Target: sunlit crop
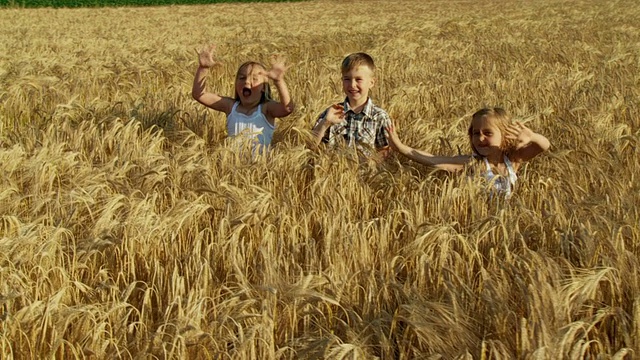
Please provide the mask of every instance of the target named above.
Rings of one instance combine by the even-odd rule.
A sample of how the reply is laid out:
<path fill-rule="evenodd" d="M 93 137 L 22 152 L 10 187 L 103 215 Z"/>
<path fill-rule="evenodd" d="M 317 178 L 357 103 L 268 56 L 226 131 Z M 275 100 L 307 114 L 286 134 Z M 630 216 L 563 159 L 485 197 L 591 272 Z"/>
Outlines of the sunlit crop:
<path fill-rule="evenodd" d="M 640 350 L 640 29 L 640 6 L 634 1 L 318 1 L 295 3 L 83 9 L 0 9 L 0 359 L 135 359 L 343 359 L 633 359 Z M 521 168 L 516 192 L 508 204 L 490 200 L 479 185 L 463 176 L 447 175 L 394 155 L 381 164 L 358 163 L 348 150 L 309 149 L 306 144 L 317 115 L 331 103 L 342 100 L 339 66 L 344 55 L 358 51 L 371 53 L 379 69 L 372 99 L 390 113 L 405 144 L 439 154 L 470 153 L 466 131 L 471 113 L 484 106 L 501 106 L 552 141 L 552 149 Z M 286 77 L 297 110 L 279 121 L 271 157 L 248 161 L 225 144 L 225 117 L 193 101 L 190 92 L 197 61 L 196 50 L 215 42 L 221 64 L 210 72 L 208 89 L 232 97 L 235 70 L 246 59 L 268 63 L 272 54 L 283 54 L 291 66 Z"/>

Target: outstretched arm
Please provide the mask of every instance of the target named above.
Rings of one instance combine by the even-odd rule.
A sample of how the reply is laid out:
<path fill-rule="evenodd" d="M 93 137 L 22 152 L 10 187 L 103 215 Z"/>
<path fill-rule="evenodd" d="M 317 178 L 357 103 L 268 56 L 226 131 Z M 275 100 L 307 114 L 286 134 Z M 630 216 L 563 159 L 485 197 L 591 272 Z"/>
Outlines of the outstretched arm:
<path fill-rule="evenodd" d="M 519 163 L 527 161 L 531 159 L 550 148 L 550 141 L 544 136 L 534 132 L 520 122 L 517 122 L 509 126 L 506 137 L 516 142 L 515 150 L 511 154 L 511 160 Z"/>
<path fill-rule="evenodd" d="M 279 94 L 280 102 L 269 102 L 267 106 L 267 111 L 271 117 L 278 118 L 285 117 L 293 112 L 294 106 L 284 78 L 287 68 L 284 63 L 284 59 L 281 57 L 274 57 L 273 63 L 271 69 L 267 72 L 265 74 L 268 78 L 272 80 Z"/>
<path fill-rule="evenodd" d="M 339 123 L 343 120 L 345 115 L 343 106 L 339 104 L 333 104 L 321 115 L 316 124 L 312 130 L 313 138 L 313 145 L 316 146 L 320 144 L 326 132 L 331 126 Z"/>
<path fill-rule="evenodd" d="M 412 160 L 425 165 L 452 172 L 462 170 L 465 164 L 469 163 L 471 157 L 467 155 L 451 156 L 437 156 L 421 150 L 415 149 L 401 142 L 393 126 L 387 128 L 388 137 L 391 147 L 403 155 Z"/>
<path fill-rule="evenodd" d="M 199 52 L 198 51 L 199 65 L 194 77 L 194 80 L 192 88 L 192 97 L 200 103 L 215 110 L 225 112 L 227 115 L 231 110 L 234 100 L 230 98 L 221 96 L 217 94 L 206 92 L 205 82 L 208 69 L 215 65 L 216 63 L 213 58 L 213 53 L 215 49 L 215 45 L 210 45 Z"/>

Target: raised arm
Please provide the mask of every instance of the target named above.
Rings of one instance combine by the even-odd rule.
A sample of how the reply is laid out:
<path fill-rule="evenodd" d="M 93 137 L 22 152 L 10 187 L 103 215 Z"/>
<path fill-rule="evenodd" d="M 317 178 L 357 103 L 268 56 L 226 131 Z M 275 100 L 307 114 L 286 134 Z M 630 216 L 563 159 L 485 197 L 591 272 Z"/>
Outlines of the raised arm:
<path fill-rule="evenodd" d="M 284 63 L 284 59 L 281 57 L 274 57 L 273 63 L 271 68 L 265 75 L 272 80 L 279 94 L 279 102 L 272 101 L 267 104 L 267 111 L 270 116 L 276 118 L 286 117 L 294 111 L 294 104 L 292 100 L 286 83 L 284 78 L 287 68 Z"/>
<path fill-rule="evenodd" d="M 199 65 L 196 71 L 192 88 L 192 97 L 200 103 L 215 110 L 224 112 L 227 114 L 231 111 L 234 100 L 230 98 L 221 96 L 217 94 L 211 93 L 206 91 L 206 76 L 209 69 L 216 64 L 213 55 L 215 49 L 215 45 L 209 45 L 209 46 L 199 52 L 198 51 Z"/>
<path fill-rule="evenodd" d="M 506 137 L 516 142 L 515 148 L 510 155 L 511 160 L 519 163 L 527 161 L 531 159 L 550 148 L 550 141 L 544 136 L 534 132 L 523 124 L 519 122 L 517 122 L 509 126 Z"/>
<path fill-rule="evenodd" d="M 343 106 L 339 104 L 334 104 L 326 109 L 320 116 L 312 130 L 313 138 L 313 145 L 316 146 L 320 144 L 326 132 L 331 126 L 339 123 L 343 121 L 345 115 Z"/>
<path fill-rule="evenodd" d="M 421 164 L 452 172 L 463 170 L 465 164 L 469 163 L 471 160 L 471 156 L 466 155 L 452 156 L 437 156 L 421 150 L 415 149 L 401 142 L 393 126 L 387 128 L 389 142 L 392 148 L 408 158 Z"/>

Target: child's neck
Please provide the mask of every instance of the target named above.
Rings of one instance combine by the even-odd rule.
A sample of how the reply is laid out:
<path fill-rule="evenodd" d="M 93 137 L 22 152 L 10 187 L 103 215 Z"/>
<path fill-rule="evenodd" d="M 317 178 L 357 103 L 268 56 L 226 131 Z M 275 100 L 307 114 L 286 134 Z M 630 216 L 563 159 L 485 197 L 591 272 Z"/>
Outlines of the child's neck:
<path fill-rule="evenodd" d="M 507 166 L 504 160 L 504 153 L 500 152 L 500 153 L 485 157 L 491 170 L 495 173 L 501 175 L 507 175 L 508 171 Z"/>
<path fill-rule="evenodd" d="M 500 164 L 504 164 L 504 153 L 500 152 L 501 153 L 493 154 L 489 155 L 485 157 L 489 164 L 493 166 L 499 166 Z"/>
<path fill-rule="evenodd" d="M 251 103 L 239 101 L 238 108 L 237 106 L 237 111 L 242 113 L 246 115 L 248 115 L 254 112 L 260 104 L 260 103 L 259 99 L 257 102 L 251 102 Z"/>
<path fill-rule="evenodd" d="M 361 113 L 369 99 L 368 97 L 363 100 L 362 100 L 356 102 L 356 101 L 349 100 L 349 105 L 352 111 L 357 114 L 357 113 Z"/>

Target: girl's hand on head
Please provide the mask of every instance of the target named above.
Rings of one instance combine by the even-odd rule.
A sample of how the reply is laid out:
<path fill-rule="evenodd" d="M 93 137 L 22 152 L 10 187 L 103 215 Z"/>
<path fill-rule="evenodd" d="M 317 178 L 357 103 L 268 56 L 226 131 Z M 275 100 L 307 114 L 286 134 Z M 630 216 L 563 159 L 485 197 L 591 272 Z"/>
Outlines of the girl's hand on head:
<path fill-rule="evenodd" d="M 286 72 L 289 66 L 285 66 L 285 57 L 278 55 L 274 55 L 271 60 L 272 64 L 271 69 L 264 74 L 270 79 L 277 82 L 283 80 Z"/>
<path fill-rule="evenodd" d="M 327 113 L 325 117 L 326 121 L 333 125 L 337 124 L 343 121 L 345 116 L 344 109 L 343 105 L 339 104 L 333 104 L 327 111 Z"/>
<path fill-rule="evenodd" d="M 195 50 L 198 54 L 199 66 L 203 68 L 210 68 L 217 64 L 218 62 L 214 60 L 214 53 L 216 48 L 216 44 L 210 44 L 199 51 Z"/>
<path fill-rule="evenodd" d="M 515 142 L 516 149 L 526 145 L 530 143 L 534 132 L 527 127 L 523 124 L 519 122 L 515 122 L 508 127 L 507 130 L 506 138 Z"/>

